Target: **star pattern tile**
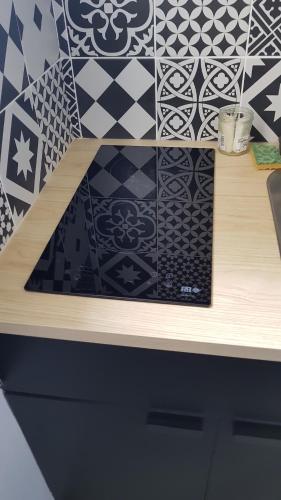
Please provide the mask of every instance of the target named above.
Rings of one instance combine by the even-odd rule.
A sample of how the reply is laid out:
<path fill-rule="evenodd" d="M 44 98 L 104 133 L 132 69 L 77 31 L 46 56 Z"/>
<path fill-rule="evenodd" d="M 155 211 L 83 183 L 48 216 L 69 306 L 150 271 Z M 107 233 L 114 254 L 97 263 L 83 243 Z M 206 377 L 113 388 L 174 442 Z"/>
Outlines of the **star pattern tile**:
<path fill-rule="evenodd" d="M 13 219 L 16 226 L 20 221 L 39 194 L 41 168 L 43 160 L 43 150 L 44 146 L 39 127 L 37 121 L 30 90 L 28 89 L 11 105 L 0 115 L 0 155 L 1 159 L 0 168 L 0 176 L 11 207 Z"/>

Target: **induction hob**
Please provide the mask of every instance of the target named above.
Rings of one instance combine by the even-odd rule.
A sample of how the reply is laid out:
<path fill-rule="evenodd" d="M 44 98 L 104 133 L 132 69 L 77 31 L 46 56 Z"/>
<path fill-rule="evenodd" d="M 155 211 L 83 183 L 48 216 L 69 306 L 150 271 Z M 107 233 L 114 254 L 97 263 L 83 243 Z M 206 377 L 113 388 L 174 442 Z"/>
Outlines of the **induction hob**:
<path fill-rule="evenodd" d="M 25 287 L 29 291 L 71 295 L 77 295 L 208 306 L 211 302 L 214 160 L 214 151 L 210 149 L 201 149 L 166 147 L 126 146 L 102 146 L 88 170 L 39 260 Z"/>

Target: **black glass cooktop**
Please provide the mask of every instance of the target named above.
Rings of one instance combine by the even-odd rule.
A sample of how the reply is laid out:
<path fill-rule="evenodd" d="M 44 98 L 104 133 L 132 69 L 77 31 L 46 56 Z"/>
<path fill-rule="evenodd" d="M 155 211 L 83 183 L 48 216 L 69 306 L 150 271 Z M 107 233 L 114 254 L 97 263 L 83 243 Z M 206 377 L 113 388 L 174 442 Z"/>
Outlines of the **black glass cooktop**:
<path fill-rule="evenodd" d="M 51 293 L 129 299 L 182 304 L 210 305 L 211 298 L 214 156 L 214 151 L 210 149 L 199 149 L 166 147 L 156 148 L 152 147 L 102 146 L 92 163 L 26 284 L 26 290 Z"/>

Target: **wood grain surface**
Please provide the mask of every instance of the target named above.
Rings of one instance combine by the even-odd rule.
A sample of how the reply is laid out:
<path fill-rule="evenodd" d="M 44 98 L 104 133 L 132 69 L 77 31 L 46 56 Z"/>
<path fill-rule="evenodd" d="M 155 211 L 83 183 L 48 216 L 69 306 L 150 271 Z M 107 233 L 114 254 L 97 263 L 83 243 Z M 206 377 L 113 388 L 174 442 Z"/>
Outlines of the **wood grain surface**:
<path fill-rule="evenodd" d="M 13 334 L 158 349 L 281 361 L 281 263 L 266 185 L 269 172 L 256 171 L 248 154 L 240 157 L 228 157 L 216 152 L 212 307 L 208 308 L 174 305 L 64 296 L 25 292 L 24 285 L 82 178 L 101 144 L 165 145 L 164 141 L 126 141 L 81 139 L 74 142 L 29 212 L 0 256 L 0 332 Z M 217 147 L 215 143 L 185 143 L 181 141 L 168 141 L 169 146 Z"/>

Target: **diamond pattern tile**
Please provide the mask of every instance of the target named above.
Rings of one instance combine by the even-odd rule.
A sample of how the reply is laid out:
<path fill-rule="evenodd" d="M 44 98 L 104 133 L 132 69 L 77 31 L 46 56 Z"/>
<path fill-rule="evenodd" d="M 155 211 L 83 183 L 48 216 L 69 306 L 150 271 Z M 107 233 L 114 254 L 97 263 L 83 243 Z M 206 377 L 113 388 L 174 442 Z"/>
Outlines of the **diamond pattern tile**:
<path fill-rule="evenodd" d="M 148 59 L 104 59 L 100 60 L 86 59 L 78 59 L 73 61 L 78 102 L 83 137 L 139 138 L 155 138 L 155 117 L 154 62 Z"/>

